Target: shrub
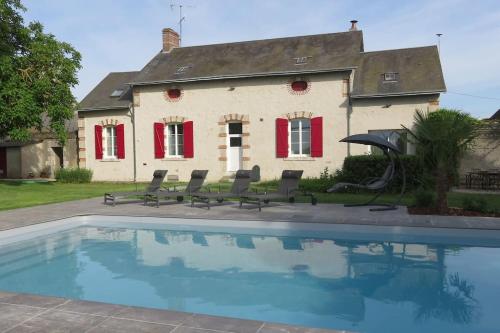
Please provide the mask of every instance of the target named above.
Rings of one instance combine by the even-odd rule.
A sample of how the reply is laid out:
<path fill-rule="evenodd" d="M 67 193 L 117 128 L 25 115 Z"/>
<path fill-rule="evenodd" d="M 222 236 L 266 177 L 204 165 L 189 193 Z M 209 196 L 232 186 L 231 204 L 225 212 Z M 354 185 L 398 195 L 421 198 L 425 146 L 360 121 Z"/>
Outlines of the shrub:
<path fill-rule="evenodd" d="M 462 206 L 464 210 L 486 213 L 489 211 L 488 208 L 488 203 L 485 198 L 479 197 L 468 196 L 462 199 Z"/>
<path fill-rule="evenodd" d="M 436 198 L 434 192 L 430 190 L 427 190 L 423 188 L 419 188 L 414 194 L 414 205 L 417 207 L 425 208 L 434 207 Z"/>
<path fill-rule="evenodd" d="M 333 177 L 334 183 L 341 182 L 359 183 L 368 178 L 382 176 L 388 165 L 388 161 L 386 157 L 382 155 L 358 155 L 356 156 L 350 156 L 345 158 L 342 170 L 337 172 Z M 427 184 L 427 180 L 423 178 L 423 170 L 417 158 L 412 155 L 404 155 L 399 157 L 405 168 L 406 174 L 406 191 L 412 191 Z M 398 168 L 396 177 L 387 190 L 390 192 L 396 192 L 401 189 L 402 181 L 402 176 Z"/>
<path fill-rule="evenodd" d="M 311 192 L 326 192 L 327 189 L 333 186 L 335 182 L 333 173 L 331 175 L 327 166 L 320 174 L 319 178 L 305 178 L 300 180 L 299 187 L 302 191 Z"/>
<path fill-rule="evenodd" d="M 56 180 L 62 183 L 87 183 L 91 182 L 92 176 L 93 175 L 92 170 L 83 168 L 62 168 L 57 170 L 55 176 Z"/>

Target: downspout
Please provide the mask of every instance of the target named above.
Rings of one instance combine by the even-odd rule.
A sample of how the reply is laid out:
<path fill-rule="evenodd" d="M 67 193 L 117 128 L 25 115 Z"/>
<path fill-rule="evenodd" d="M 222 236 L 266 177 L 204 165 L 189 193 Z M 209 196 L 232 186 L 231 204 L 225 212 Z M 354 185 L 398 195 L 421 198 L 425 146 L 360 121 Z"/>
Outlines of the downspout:
<path fill-rule="evenodd" d="M 349 91 L 348 96 L 347 115 L 347 136 L 350 136 L 351 134 L 351 123 L 352 105 L 352 100 Z M 351 145 L 349 142 L 347 145 L 347 156 L 351 156 Z"/>
<path fill-rule="evenodd" d="M 135 117 L 135 110 L 133 102 L 129 104 L 129 109 L 131 113 L 132 126 L 133 144 L 133 181 L 136 186 L 136 191 L 137 189 L 137 182 L 136 184 L 137 176 L 136 155 L 136 138 Z"/>
<path fill-rule="evenodd" d="M 352 89 L 351 88 L 351 84 L 353 84 L 354 76 L 354 70 L 352 70 L 351 73 L 347 87 L 348 91 L 347 92 L 347 103 L 348 101 L 347 108 L 347 129 L 346 127 L 347 132 L 347 136 L 351 136 L 351 124 L 352 106 L 352 102 L 351 93 Z M 351 145 L 349 142 L 347 145 L 347 156 L 351 156 Z"/>

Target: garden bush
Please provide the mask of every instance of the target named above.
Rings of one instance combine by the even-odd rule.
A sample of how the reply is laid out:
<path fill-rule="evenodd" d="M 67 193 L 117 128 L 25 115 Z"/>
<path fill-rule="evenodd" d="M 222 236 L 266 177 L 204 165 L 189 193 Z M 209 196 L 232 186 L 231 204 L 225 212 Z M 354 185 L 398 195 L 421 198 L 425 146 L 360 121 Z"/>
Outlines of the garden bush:
<path fill-rule="evenodd" d="M 382 155 L 359 155 L 355 156 L 350 156 L 345 158 L 342 170 L 336 172 L 332 179 L 334 183 L 341 182 L 359 183 L 368 178 L 382 176 L 388 165 L 388 159 Z M 416 157 L 412 155 L 399 156 L 406 170 L 406 191 L 411 192 L 424 185 L 426 181 L 423 177 L 423 169 Z M 399 169 L 397 169 L 398 174 L 387 190 L 390 192 L 396 192 L 401 189 L 402 181 L 402 176 Z"/>
<path fill-rule="evenodd" d="M 462 199 L 462 206 L 464 210 L 473 211 L 482 213 L 486 213 L 489 212 L 488 202 L 484 198 L 480 197 L 477 197 L 469 196 Z"/>
<path fill-rule="evenodd" d="M 305 178 L 300 180 L 299 187 L 302 191 L 311 192 L 326 192 L 326 190 L 333 186 L 335 182 L 335 175 L 330 173 L 329 169 L 326 167 L 322 173 L 321 171 L 319 178 Z"/>
<path fill-rule="evenodd" d="M 93 175 L 92 170 L 83 168 L 62 168 L 57 170 L 55 176 L 56 180 L 62 183 L 90 183 Z"/>
<path fill-rule="evenodd" d="M 414 206 L 421 208 L 427 208 L 434 207 L 436 198 L 434 191 L 429 190 L 422 188 L 420 188 L 415 191 L 414 196 Z"/>

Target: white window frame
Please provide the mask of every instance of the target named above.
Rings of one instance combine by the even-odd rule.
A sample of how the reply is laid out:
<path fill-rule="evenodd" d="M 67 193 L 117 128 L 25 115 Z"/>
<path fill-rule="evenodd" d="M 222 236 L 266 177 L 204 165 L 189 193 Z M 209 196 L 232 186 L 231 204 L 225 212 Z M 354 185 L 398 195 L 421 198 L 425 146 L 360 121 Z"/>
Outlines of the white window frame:
<path fill-rule="evenodd" d="M 182 158 L 185 156 L 179 154 L 179 141 L 178 143 L 179 136 L 178 131 L 179 125 L 183 126 L 183 123 L 168 123 L 170 124 L 166 124 L 164 131 L 165 131 L 164 136 L 165 140 L 164 145 L 166 152 L 166 157 L 171 158 Z M 174 143 L 175 153 L 171 155 L 171 150 L 169 144 L 169 128 L 170 126 L 174 126 Z M 183 132 L 183 142 L 182 144 L 184 148 L 184 130 Z"/>
<path fill-rule="evenodd" d="M 398 78 L 397 77 L 397 73 L 395 72 L 387 72 L 383 74 L 384 82 L 396 82 Z"/>
<path fill-rule="evenodd" d="M 117 148 L 118 150 L 117 143 L 116 126 L 105 126 L 104 128 L 103 139 L 104 145 L 103 143 L 104 157 L 106 159 L 117 159 Z M 111 145 L 112 149 L 109 149 L 108 141 L 111 141 Z M 112 131 L 111 135 L 108 134 L 108 130 Z"/>
<path fill-rule="evenodd" d="M 311 155 L 311 123 L 311 119 L 307 118 L 297 118 L 288 121 L 288 134 L 289 132 L 288 139 L 288 152 L 290 157 L 310 157 Z M 291 127 L 292 121 L 299 121 L 299 154 L 294 154 L 292 150 L 292 144 L 291 139 L 292 135 L 292 131 Z M 303 121 L 309 121 L 309 154 L 304 154 L 302 153 L 303 145 L 303 134 L 302 125 Z"/>

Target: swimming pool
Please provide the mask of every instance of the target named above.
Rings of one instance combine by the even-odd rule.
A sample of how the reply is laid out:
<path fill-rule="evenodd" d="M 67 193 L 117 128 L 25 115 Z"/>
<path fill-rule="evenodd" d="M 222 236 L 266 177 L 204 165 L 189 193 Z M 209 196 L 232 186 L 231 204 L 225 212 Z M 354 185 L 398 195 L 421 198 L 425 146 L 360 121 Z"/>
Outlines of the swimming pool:
<path fill-rule="evenodd" d="M 330 225 L 275 222 L 172 219 L 89 216 L 79 217 L 0 232 L 0 290 L 173 310 L 325 328 L 342 329 L 359 332 L 498 332 L 500 325 L 498 313 L 500 286 L 500 233 L 488 231 Z"/>

